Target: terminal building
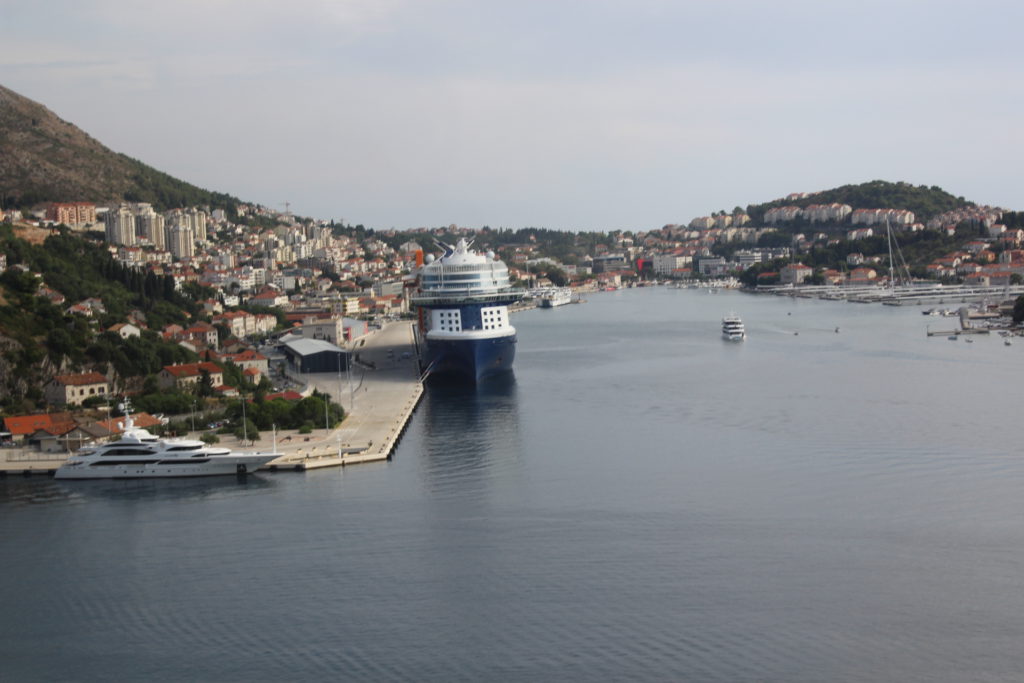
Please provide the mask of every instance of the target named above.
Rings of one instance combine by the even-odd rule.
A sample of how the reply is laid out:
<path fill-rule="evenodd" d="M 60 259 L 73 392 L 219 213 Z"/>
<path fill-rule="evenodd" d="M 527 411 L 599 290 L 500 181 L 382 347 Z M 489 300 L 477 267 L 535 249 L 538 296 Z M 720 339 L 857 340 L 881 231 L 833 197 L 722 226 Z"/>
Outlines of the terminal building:
<path fill-rule="evenodd" d="M 320 373 L 348 371 L 350 361 L 350 353 L 327 341 L 318 339 L 295 339 L 284 343 L 281 348 L 291 368 L 300 373 Z"/>

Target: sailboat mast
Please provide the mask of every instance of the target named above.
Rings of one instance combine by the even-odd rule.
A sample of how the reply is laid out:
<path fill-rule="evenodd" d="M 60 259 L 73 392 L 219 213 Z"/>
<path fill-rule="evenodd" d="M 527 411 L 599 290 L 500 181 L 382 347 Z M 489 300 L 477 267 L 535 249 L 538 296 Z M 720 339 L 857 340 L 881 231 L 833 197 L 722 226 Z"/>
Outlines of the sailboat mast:
<path fill-rule="evenodd" d="M 889 265 L 890 287 L 891 294 L 895 299 L 894 263 L 892 245 L 892 238 L 891 225 L 887 216 L 886 221 L 889 259 Z"/>

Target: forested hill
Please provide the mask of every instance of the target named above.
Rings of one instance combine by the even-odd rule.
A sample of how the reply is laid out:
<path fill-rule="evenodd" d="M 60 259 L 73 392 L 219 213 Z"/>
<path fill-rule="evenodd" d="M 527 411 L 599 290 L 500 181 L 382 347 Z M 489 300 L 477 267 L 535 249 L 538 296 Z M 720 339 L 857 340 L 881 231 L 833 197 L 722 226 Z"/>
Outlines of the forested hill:
<path fill-rule="evenodd" d="M 6 255 L 9 263 L 25 265 L 27 270 L 12 267 L 0 274 L 0 411 L 27 410 L 40 399 L 42 388 L 55 373 L 85 370 L 114 371 L 123 378 L 157 373 L 164 364 L 194 360 L 194 354 L 148 330 L 140 337 L 123 340 L 116 333 L 102 331 L 116 323 L 127 321 L 130 310 L 145 315 L 150 328 L 159 329 L 171 322 L 186 325 L 197 307 L 192 299 L 176 291 L 172 278 L 132 269 L 114 260 L 103 246 L 64 232 L 50 235 L 43 244 L 34 244 L 15 236 L 13 226 L 0 224 L 0 251 Z M 89 298 L 102 300 L 103 308 L 90 316 L 65 314 L 66 307 Z M 63 301 L 53 301 L 50 293 L 63 294 Z"/>
<path fill-rule="evenodd" d="M 755 223 L 760 223 L 768 209 L 784 206 L 797 206 L 804 207 L 814 204 L 840 203 L 849 205 L 854 209 L 878 209 L 882 208 L 903 209 L 912 211 L 918 221 L 924 222 L 939 214 L 956 209 L 975 205 L 961 197 L 957 197 L 936 186 L 915 186 L 908 183 L 877 180 L 854 185 L 846 185 L 833 189 L 814 193 L 799 199 L 781 199 L 758 205 L 748 206 L 747 213 Z"/>
<path fill-rule="evenodd" d="M 0 208 L 25 208 L 44 202 L 87 201 L 101 203 L 136 201 L 152 203 L 158 210 L 203 205 L 233 211 L 239 200 L 226 194 L 208 191 L 172 177 L 125 155 L 112 151 L 72 124 L 61 119 L 42 105 L 0 85 Z"/>

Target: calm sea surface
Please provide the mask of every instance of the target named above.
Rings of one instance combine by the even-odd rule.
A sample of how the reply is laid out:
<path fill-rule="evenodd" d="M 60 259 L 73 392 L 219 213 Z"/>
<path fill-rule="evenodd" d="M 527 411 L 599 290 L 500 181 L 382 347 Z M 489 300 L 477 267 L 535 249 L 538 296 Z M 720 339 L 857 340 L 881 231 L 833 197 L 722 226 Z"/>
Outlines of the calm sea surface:
<path fill-rule="evenodd" d="M 516 314 L 520 346 L 514 377 L 476 389 L 429 388 L 392 462 L 325 471 L 187 481 L 62 482 L 14 477 L 0 482 L 0 680 L 321 680 L 1014 681 L 1024 678 L 1024 472 L 1019 416 L 1024 383 L 1024 341 L 1007 348 L 996 335 L 969 343 L 926 336 L 926 326 L 952 328 L 952 320 L 921 316 L 918 309 L 656 288 L 590 295 L 587 304 Z M 720 318 L 731 310 L 743 316 L 750 337 L 740 345 L 720 340 Z"/>

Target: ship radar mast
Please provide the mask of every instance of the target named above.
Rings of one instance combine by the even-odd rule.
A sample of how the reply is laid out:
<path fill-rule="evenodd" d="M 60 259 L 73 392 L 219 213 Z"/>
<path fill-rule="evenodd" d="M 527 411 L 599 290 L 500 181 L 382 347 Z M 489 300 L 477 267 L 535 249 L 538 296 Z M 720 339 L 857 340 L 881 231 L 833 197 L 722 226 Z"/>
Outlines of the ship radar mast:
<path fill-rule="evenodd" d="M 462 254 L 467 253 L 474 242 L 475 238 L 472 238 L 467 241 L 465 238 L 459 238 L 455 246 L 453 246 L 439 239 L 435 239 L 435 243 L 445 251 L 443 257 L 447 257 L 457 253 Z"/>

